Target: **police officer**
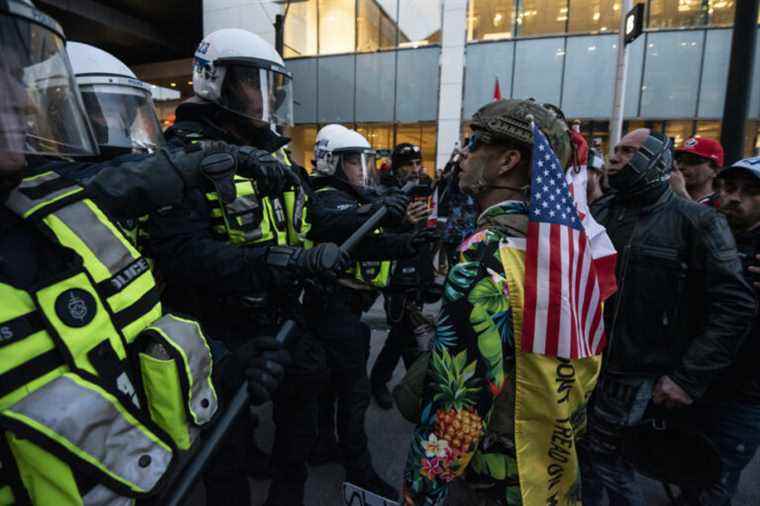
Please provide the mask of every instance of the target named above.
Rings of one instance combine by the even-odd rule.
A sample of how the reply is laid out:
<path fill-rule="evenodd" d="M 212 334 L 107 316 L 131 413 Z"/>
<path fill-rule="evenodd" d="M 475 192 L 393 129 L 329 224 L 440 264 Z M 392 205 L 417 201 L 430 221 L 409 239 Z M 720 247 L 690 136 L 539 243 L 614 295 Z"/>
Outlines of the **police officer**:
<path fill-rule="evenodd" d="M 171 145 L 188 146 L 207 140 L 231 142 L 258 160 L 261 171 L 252 178 L 237 178 L 232 189 L 212 184 L 190 196 L 178 207 L 150 217 L 148 247 L 167 283 L 166 299 L 169 306 L 198 317 L 206 329 L 213 329 L 233 350 L 243 345 L 252 333 L 272 336 L 285 318 L 302 319 L 298 305 L 299 289 L 295 281 L 322 273 L 341 272 L 348 258 L 335 244 L 326 244 L 307 250 L 294 246 L 308 225 L 304 219 L 306 195 L 296 175 L 269 154 L 288 142 L 272 129 L 290 122 L 292 103 L 290 78 L 279 55 L 261 38 L 244 30 L 225 29 L 209 34 L 197 47 L 193 69 L 194 96 L 176 109 L 176 124 L 165 133 Z M 307 452 L 316 436 L 316 389 L 326 373 L 324 350 L 303 328 L 293 350 L 294 362 L 288 371 L 286 382 L 276 395 L 273 414 L 276 430 L 271 466 L 269 505 L 297 505 L 303 502 Z M 253 452 L 253 421 L 247 414 L 241 418 L 227 447 L 222 449 L 206 477 L 207 495 L 216 501 L 223 496 L 237 504 L 250 504 L 250 494 L 246 476 L 256 463 L 247 460 Z"/>
<path fill-rule="evenodd" d="M 405 367 L 409 368 L 417 357 L 420 350 L 419 340 L 423 340 L 431 326 L 421 312 L 425 302 L 433 304 L 439 297 L 434 287 L 434 279 L 431 248 L 426 247 L 422 253 L 414 258 L 399 260 L 395 263 L 388 287 L 384 290 L 386 316 L 390 329 L 385 343 L 372 369 L 370 377 L 373 396 L 380 407 L 387 410 L 394 406 L 387 385 L 399 360 L 403 358 Z M 430 177 L 425 174 L 422 162 L 422 152 L 419 146 L 408 143 L 401 143 L 395 147 L 392 153 L 390 170 L 382 180 L 386 187 L 399 188 L 411 180 L 418 188 L 427 189 L 430 193 L 421 195 L 410 203 L 404 223 L 398 230 L 405 232 L 424 229 L 430 210 L 430 196 L 432 192 Z"/>
<path fill-rule="evenodd" d="M 360 262 L 340 276 L 335 287 L 328 292 L 308 286 L 304 296 L 307 318 L 326 349 L 332 388 L 337 398 L 337 429 L 346 475 L 346 480 L 387 498 L 397 498 L 397 491 L 379 477 L 373 467 L 368 449 L 364 421 L 370 395 L 366 369 L 369 350 L 370 330 L 360 317 L 373 304 L 380 288 L 387 286 L 391 260 L 415 255 L 436 236 L 428 230 L 407 234 L 382 233 L 378 230 L 359 244 L 351 254 Z M 334 125 L 327 125 L 328 132 L 319 132 L 315 152 L 316 165 L 312 185 L 319 205 L 309 209 L 313 217 L 308 237 L 315 242 L 343 239 L 341 230 L 336 223 L 361 225 L 378 208 L 384 206 L 390 211 L 383 226 L 398 226 L 405 215 L 409 199 L 395 192 L 379 197 L 375 192 L 375 153 L 365 138 L 355 131 Z M 324 449 L 334 437 L 334 412 L 330 398 L 320 404 L 320 444 Z"/>
<path fill-rule="evenodd" d="M 85 188 L 48 169 L 52 161 L 98 154 L 64 48 L 64 35 L 59 25 L 27 0 L 6 0 L 0 4 L 0 156 L 0 334 L 2 436 L 0 440 L 0 500 L 4 503 L 72 505 L 102 503 L 127 504 L 159 492 L 168 476 L 218 410 L 218 399 L 247 376 L 252 397 L 260 402 L 269 397 L 282 377 L 289 356 L 274 343 L 257 342 L 246 348 L 245 359 L 223 354 L 223 348 L 207 340 L 196 322 L 164 313 L 147 262 L 118 231 L 111 219 L 140 215 L 180 200 L 183 194 L 209 178 L 221 183 L 230 179 L 234 166 L 245 167 L 245 161 L 222 145 L 198 146 L 191 152 L 165 152 L 118 166 L 103 166 Z M 229 372 L 212 378 L 212 369 Z"/>

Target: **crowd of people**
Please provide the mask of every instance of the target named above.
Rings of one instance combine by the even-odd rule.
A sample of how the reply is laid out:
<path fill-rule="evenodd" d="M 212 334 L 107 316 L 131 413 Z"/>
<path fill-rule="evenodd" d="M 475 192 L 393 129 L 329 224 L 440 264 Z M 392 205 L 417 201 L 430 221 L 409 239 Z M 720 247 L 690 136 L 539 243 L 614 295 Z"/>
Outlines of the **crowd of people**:
<path fill-rule="evenodd" d="M 270 479 L 267 506 L 302 506 L 309 467 L 339 461 L 348 482 L 403 505 L 644 505 L 636 472 L 678 487 L 672 502 L 682 505 L 728 505 L 760 442 L 760 339 L 756 303 L 760 282 L 760 157 L 726 163 L 720 142 L 697 136 L 678 146 L 658 132 L 640 128 L 626 134 L 606 158 L 557 107 L 530 99 L 496 100 L 474 114 L 469 136 L 435 180 L 423 167 L 421 147 L 404 142 L 394 148 L 387 169 L 378 175 L 375 149 L 359 132 L 333 123 L 317 132 L 312 168 L 291 161 L 284 132 L 292 121 L 292 80 L 279 53 L 259 36 L 237 28 L 215 31 L 201 41 L 193 58 L 193 96 L 176 108 L 176 123 L 162 132 L 150 96 L 150 88 L 116 57 L 92 46 L 67 41 L 58 23 L 27 0 L 7 0 L 0 3 L 0 337 L 0 503 L 46 505 L 165 504 L 242 390 L 254 407 L 272 401 L 275 430 L 270 456 L 255 446 L 257 418 L 246 406 L 225 432 L 190 494 L 208 504 L 251 505 L 249 477 Z M 568 308 L 558 285 L 538 294 L 527 280 L 531 272 L 554 278 L 561 260 L 548 261 L 543 275 L 532 246 L 544 207 L 553 218 L 559 224 L 606 241 L 617 251 L 610 290 L 576 272 L 590 305 L 602 305 L 598 317 L 570 324 L 540 311 L 525 319 L 536 299 Z M 383 410 L 397 409 L 414 424 L 402 483 L 388 483 L 378 473 L 369 450 L 364 420 L 372 397 Z M 369 372 L 370 329 L 362 317 L 382 296 L 389 329 L 380 354 Z M 573 335 L 572 345 L 527 344 L 540 325 Z M 407 370 L 392 394 L 388 385 L 400 359 Z M 435 319 L 424 312 L 426 305 L 441 304 Z M 596 272 L 592 252 L 584 272 Z"/>

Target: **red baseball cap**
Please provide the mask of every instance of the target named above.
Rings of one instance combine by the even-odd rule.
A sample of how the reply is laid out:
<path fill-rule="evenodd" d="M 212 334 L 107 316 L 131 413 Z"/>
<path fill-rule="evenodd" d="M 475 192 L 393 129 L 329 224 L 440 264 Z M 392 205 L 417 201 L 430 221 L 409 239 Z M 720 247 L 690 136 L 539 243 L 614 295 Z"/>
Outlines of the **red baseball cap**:
<path fill-rule="evenodd" d="M 717 140 L 695 136 L 685 141 L 684 145 L 676 150 L 677 153 L 691 153 L 705 159 L 712 160 L 720 167 L 723 167 L 724 161 L 724 151 L 722 146 Z"/>

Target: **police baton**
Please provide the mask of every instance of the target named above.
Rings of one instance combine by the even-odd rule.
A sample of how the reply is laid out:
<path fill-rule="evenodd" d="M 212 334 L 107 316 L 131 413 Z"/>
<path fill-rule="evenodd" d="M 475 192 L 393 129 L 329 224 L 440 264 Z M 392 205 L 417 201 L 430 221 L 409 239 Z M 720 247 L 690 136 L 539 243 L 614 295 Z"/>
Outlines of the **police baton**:
<path fill-rule="evenodd" d="M 178 477 L 175 484 L 170 489 L 170 494 L 166 501 L 158 502 L 169 506 L 180 506 L 194 486 L 209 462 L 211 457 L 231 428 L 236 419 L 248 408 L 250 400 L 246 382 L 236 392 L 225 411 L 220 416 L 197 452 Z M 344 251 L 349 252 L 369 233 L 374 230 L 387 214 L 387 208 L 383 206 L 372 214 L 341 246 Z M 281 326 L 274 338 L 284 346 L 295 333 L 296 323 L 292 320 L 286 320 Z M 410 182 L 402 188 L 402 192 L 407 193 L 415 184 Z"/>

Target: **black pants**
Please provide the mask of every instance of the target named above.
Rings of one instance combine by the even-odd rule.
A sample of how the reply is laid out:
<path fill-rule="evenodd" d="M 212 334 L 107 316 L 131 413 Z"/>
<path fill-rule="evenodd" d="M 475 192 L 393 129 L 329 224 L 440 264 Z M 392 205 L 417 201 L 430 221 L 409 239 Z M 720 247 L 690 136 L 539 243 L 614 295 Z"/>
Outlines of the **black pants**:
<path fill-rule="evenodd" d="M 225 506 L 250 506 L 251 500 L 250 487 L 246 472 L 247 456 L 249 452 L 249 445 L 253 445 L 254 424 L 249 410 L 245 410 L 233 425 L 225 439 L 221 442 L 216 454 L 212 459 L 203 477 L 206 490 L 207 504 L 216 504 L 223 498 Z"/>
<path fill-rule="evenodd" d="M 321 343 L 316 340 L 312 334 L 304 333 L 290 351 L 293 359 L 293 364 L 286 372 L 286 377 L 273 398 L 273 420 L 276 426 L 271 461 L 272 475 L 267 506 L 298 506 L 303 504 L 304 488 L 308 475 L 307 460 L 317 438 L 318 396 L 327 380 L 327 374 L 325 353 Z"/>
<path fill-rule="evenodd" d="M 404 364 L 407 369 L 413 364 L 420 352 L 414 331 L 414 325 L 410 320 L 406 306 L 413 303 L 405 294 L 395 294 L 386 299 L 385 307 L 390 329 L 383 347 L 372 369 L 370 377 L 373 385 L 384 385 L 389 382 L 397 365 L 399 360 L 403 358 Z"/>
<path fill-rule="evenodd" d="M 307 295 L 305 306 L 315 311 L 310 316 L 313 328 L 325 349 L 330 377 L 330 388 L 320 396 L 319 412 L 319 438 L 330 438 L 337 428 L 338 441 L 342 451 L 344 463 L 348 476 L 358 479 L 368 473 L 371 467 L 371 460 L 367 445 L 365 418 L 370 399 L 370 390 L 366 370 L 369 351 L 370 329 L 361 319 L 361 314 L 353 306 L 350 292 L 340 290 L 328 300 L 312 298 Z M 337 421 L 335 417 L 335 402 L 337 402 Z"/>

